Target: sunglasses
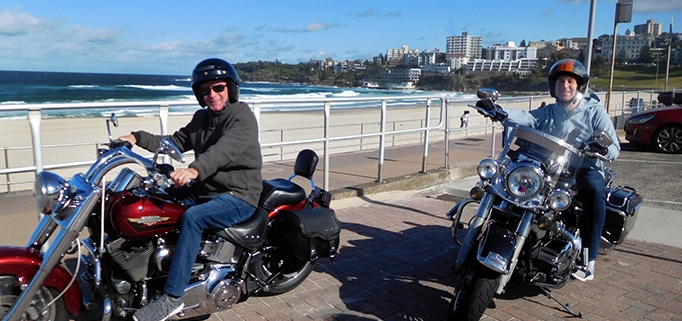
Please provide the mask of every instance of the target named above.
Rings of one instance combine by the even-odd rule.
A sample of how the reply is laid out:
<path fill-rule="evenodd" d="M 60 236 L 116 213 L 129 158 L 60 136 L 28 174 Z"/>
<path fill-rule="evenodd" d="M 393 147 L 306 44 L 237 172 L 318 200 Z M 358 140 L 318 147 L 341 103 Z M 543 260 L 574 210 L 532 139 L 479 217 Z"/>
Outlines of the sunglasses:
<path fill-rule="evenodd" d="M 214 85 L 216 86 L 200 88 L 200 93 L 204 96 L 210 95 L 211 91 L 212 90 L 217 93 L 223 92 L 225 90 L 226 86 L 227 85 Z"/>

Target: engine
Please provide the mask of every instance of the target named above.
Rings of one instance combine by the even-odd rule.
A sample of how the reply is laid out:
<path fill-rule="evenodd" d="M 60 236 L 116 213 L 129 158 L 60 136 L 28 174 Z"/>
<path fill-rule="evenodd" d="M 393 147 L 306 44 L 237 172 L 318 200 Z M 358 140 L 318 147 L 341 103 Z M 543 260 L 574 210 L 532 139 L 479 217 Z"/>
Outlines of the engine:
<path fill-rule="evenodd" d="M 198 262 L 193 266 L 191 282 L 185 291 L 185 305 L 200 313 L 213 313 L 230 308 L 239 301 L 242 293 L 246 293 L 246 286 L 244 281 L 236 277 L 236 267 L 243 250 L 215 235 L 210 235 L 202 241 Z M 126 240 L 121 238 L 107 244 L 107 252 L 109 257 L 116 265 L 120 273 L 114 272 L 112 278 L 113 284 L 121 298 L 126 298 L 118 303 L 132 302 L 130 290 L 134 287 L 129 280 L 136 285 L 138 289 L 150 290 L 149 297 L 153 296 L 155 291 L 160 290 L 164 282 L 158 282 L 146 284 L 148 277 L 158 273 L 165 274 L 169 271 L 172 259 L 174 247 L 165 243 L 170 240 L 164 238 L 141 240 Z M 165 279 L 156 279 L 162 281 Z"/>
<path fill-rule="evenodd" d="M 567 229 L 562 222 L 557 222 L 541 242 L 539 248 L 534 253 L 533 264 L 535 269 L 538 273 L 533 276 L 532 284 L 545 287 L 553 287 L 557 288 L 563 286 L 565 282 L 570 276 L 576 260 L 582 248 L 582 242 L 578 232 L 574 229 Z"/>

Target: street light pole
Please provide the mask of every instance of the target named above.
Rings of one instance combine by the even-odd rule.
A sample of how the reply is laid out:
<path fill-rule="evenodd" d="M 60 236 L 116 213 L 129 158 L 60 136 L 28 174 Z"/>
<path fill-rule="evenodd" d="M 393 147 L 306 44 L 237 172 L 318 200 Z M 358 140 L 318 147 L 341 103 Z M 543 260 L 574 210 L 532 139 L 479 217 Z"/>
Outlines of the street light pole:
<path fill-rule="evenodd" d="M 632 0 L 619 0 L 616 6 L 616 12 L 614 22 L 613 45 L 612 49 L 611 70 L 609 86 L 609 89 L 607 97 L 606 108 L 607 112 L 609 111 L 612 93 L 613 79 L 614 73 L 616 52 L 617 32 L 617 24 L 620 22 L 630 22 L 632 14 Z"/>
<path fill-rule="evenodd" d="M 672 39 L 673 22 L 674 16 L 671 16 L 670 30 L 669 35 L 669 42 L 667 56 L 667 64 L 665 82 L 665 86 L 664 91 L 667 91 L 668 89 L 669 72 L 670 68 L 671 53 Z M 673 96 L 673 101 L 674 99 L 674 94 Z"/>
<path fill-rule="evenodd" d="M 587 46 L 586 51 L 587 51 L 586 62 L 586 67 L 588 75 L 590 75 L 592 56 L 592 47 L 594 28 L 595 18 L 596 4 L 597 0 L 591 0 L 590 3 L 589 21 L 588 24 Z M 589 80 L 588 78 L 587 88 L 589 88 Z"/>
<path fill-rule="evenodd" d="M 610 72 L 609 89 L 607 96 L 606 107 L 606 111 L 608 112 L 609 111 L 612 94 L 612 90 L 614 74 L 616 54 L 617 32 L 617 22 L 615 22 L 614 25 L 613 39 L 612 46 L 612 52 Z"/>

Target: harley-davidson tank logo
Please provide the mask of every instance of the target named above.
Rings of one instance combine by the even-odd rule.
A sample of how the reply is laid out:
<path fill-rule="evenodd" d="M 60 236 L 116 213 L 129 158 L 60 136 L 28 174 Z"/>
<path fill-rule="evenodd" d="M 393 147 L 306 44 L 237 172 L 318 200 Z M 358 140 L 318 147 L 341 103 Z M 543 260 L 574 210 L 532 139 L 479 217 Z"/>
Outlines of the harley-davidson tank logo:
<path fill-rule="evenodd" d="M 151 226 L 157 223 L 162 222 L 169 220 L 170 217 L 150 216 L 143 216 L 139 218 L 131 218 L 127 219 L 132 223 L 136 223 Z"/>

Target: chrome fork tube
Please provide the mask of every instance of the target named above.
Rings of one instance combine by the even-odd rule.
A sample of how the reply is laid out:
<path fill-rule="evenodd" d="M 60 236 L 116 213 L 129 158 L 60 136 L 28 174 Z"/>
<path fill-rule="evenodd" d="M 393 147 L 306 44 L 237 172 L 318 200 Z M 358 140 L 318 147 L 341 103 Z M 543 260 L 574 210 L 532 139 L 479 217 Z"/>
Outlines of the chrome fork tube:
<path fill-rule="evenodd" d="M 49 238 L 57 227 L 58 223 L 48 215 L 44 215 L 40 221 L 38 225 L 31 236 L 27 245 L 27 247 L 36 249 L 40 250 L 43 245 L 47 242 Z"/>
<path fill-rule="evenodd" d="M 517 234 L 516 247 L 513 254 L 512 259 L 510 266 L 510 273 L 505 275 L 501 275 L 500 283 L 496 293 L 501 294 L 502 290 L 510 279 L 514 272 L 520 253 L 527 238 L 530 233 L 530 228 L 533 220 L 534 214 L 526 210 L 517 228 L 516 233 Z"/>
<path fill-rule="evenodd" d="M 467 235 L 458 253 L 454 267 L 455 273 L 458 273 L 461 269 L 472 248 L 475 241 L 479 234 L 483 224 L 487 220 L 494 197 L 493 193 L 485 193 L 479 204 L 479 208 L 475 217 L 469 228 Z"/>

